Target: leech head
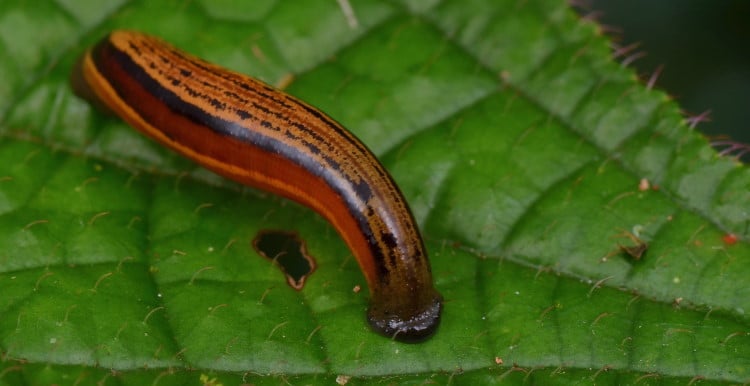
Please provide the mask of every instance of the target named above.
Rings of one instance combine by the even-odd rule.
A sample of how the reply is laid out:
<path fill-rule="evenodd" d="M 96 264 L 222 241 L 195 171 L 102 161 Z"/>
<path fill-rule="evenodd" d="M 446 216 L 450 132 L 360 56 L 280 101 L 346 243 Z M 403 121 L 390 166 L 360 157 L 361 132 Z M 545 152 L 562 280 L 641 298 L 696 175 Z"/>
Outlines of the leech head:
<path fill-rule="evenodd" d="M 373 329 L 383 335 L 405 343 L 416 343 L 424 341 L 433 335 L 439 325 L 442 308 L 442 300 L 440 296 L 436 294 L 432 301 L 426 307 L 415 313 L 409 313 L 405 315 L 401 315 L 388 309 L 383 309 L 377 305 L 371 305 L 368 311 L 368 321 Z"/>

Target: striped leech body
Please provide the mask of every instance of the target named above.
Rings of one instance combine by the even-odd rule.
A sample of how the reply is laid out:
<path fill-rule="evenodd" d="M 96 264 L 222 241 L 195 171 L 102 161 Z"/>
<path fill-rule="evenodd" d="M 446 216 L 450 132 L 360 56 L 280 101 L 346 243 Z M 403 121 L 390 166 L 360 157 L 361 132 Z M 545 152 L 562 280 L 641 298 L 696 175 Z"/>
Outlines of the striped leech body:
<path fill-rule="evenodd" d="M 292 199 L 315 210 L 332 224 L 353 252 L 367 281 L 371 296 L 367 319 L 375 331 L 404 342 L 418 342 L 430 337 L 438 327 L 443 300 L 434 288 L 430 265 L 418 227 L 402 194 L 391 177 L 369 149 L 351 133 L 323 112 L 254 78 L 221 68 L 179 50 L 157 38 L 134 31 L 114 31 L 86 52 L 79 61 L 72 75 L 73 87 L 78 95 L 113 112 L 139 131 L 201 165 L 227 178 Z"/>

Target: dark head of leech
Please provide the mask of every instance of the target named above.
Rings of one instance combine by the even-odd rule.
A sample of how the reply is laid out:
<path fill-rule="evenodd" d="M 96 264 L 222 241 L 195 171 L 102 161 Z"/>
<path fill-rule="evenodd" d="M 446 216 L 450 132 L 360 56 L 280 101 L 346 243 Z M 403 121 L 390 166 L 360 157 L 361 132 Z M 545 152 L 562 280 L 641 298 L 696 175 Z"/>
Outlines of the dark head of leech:
<path fill-rule="evenodd" d="M 432 298 L 427 305 L 417 312 L 405 316 L 398 313 L 394 310 L 384 309 L 382 304 L 380 305 L 371 304 L 367 314 L 368 322 L 375 331 L 385 336 L 401 342 L 410 343 L 419 343 L 429 338 L 434 334 L 438 327 L 440 322 L 442 307 L 442 297 L 435 291 Z"/>

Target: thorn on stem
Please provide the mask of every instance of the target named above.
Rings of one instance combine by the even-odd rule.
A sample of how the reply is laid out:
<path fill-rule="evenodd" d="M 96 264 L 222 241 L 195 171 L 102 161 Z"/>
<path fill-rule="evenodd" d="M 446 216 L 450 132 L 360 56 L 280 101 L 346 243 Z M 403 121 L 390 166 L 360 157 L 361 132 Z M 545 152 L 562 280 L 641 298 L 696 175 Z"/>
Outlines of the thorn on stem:
<path fill-rule="evenodd" d="M 648 90 L 652 90 L 654 86 L 662 72 L 664 68 L 663 64 L 657 67 L 650 77 L 646 85 Z"/>
<path fill-rule="evenodd" d="M 709 109 L 695 116 L 689 116 L 686 120 L 691 130 L 695 128 L 699 123 L 706 122 L 710 122 L 711 120 L 710 118 L 711 110 Z"/>

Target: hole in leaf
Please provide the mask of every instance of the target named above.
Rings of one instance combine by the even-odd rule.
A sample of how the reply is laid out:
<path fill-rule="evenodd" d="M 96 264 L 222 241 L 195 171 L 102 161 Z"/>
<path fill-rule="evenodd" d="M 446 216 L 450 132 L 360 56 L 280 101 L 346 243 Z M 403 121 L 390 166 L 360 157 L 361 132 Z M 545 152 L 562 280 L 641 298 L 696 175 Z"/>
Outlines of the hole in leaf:
<path fill-rule="evenodd" d="M 293 288 L 297 290 L 302 289 L 308 276 L 314 272 L 316 265 L 314 258 L 308 254 L 305 243 L 300 238 L 297 233 L 293 232 L 276 230 L 266 230 L 258 233 L 253 241 L 253 245 L 255 249 L 260 255 L 274 263 L 283 272 L 287 279 L 287 283 Z"/>
<path fill-rule="evenodd" d="M 627 231 L 625 231 L 618 236 L 629 239 L 633 244 L 623 244 L 617 243 L 619 250 L 623 253 L 627 255 L 634 260 L 637 261 L 641 260 L 641 259 L 646 252 L 648 248 L 648 244 L 632 233 Z"/>

